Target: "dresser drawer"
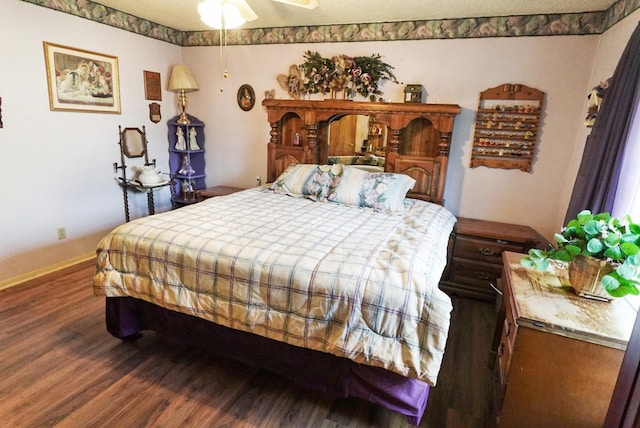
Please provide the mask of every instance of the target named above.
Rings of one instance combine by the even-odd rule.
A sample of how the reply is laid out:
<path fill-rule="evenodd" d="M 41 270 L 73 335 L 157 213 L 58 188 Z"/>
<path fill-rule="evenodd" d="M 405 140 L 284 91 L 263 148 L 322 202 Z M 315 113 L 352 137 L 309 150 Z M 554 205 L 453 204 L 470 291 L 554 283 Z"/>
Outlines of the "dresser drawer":
<path fill-rule="evenodd" d="M 506 296 L 504 300 L 505 318 L 502 327 L 502 332 L 499 346 L 497 350 L 497 362 L 494 375 L 494 391 L 497 414 L 499 417 L 499 412 L 502 407 L 504 397 L 507 386 L 507 381 L 516 339 L 518 326 L 515 320 L 515 315 L 513 311 L 513 306 L 509 300 L 510 296 Z"/>
<path fill-rule="evenodd" d="M 476 260 L 488 263 L 492 263 L 498 265 L 502 265 L 502 252 L 505 251 L 517 252 L 521 253 L 525 252 L 525 244 L 509 242 L 500 240 L 494 240 L 469 236 L 459 235 L 456 240 L 454 252 L 454 257 L 462 258 L 472 260 Z"/>
<path fill-rule="evenodd" d="M 504 300 L 505 308 L 505 318 L 503 326 L 501 342 L 505 345 L 502 351 L 502 356 L 504 360 L 504 366 L 507 372 L 511 362 L 511 357 L 515 345 L 515 341 L 517 336 L 518 326 L 515 320 L 515 315 L 512 303 L 508 298 Z"/>
<path fill-rule="evenodd" d="M 484 289 L 494 295 L 489 284 L 490 283 L 495 285 L 502 272 L 502 266 L 462 259 L 454 258 L 451 271 L 451 277 L 452 281 L 469 285 L 475 287 Z"/>
<path fill-rule="evenodd" d="M 496 412 L 496 416 L 499 417 L 507 387 L 507 383 L 509 372 L 509 364 L 511 357 L 511 350 L 508 349 L 508 345 L 504 342 L 501 342 L 498 350 L 497 363 L 494 373 L 494 400 Z"/>

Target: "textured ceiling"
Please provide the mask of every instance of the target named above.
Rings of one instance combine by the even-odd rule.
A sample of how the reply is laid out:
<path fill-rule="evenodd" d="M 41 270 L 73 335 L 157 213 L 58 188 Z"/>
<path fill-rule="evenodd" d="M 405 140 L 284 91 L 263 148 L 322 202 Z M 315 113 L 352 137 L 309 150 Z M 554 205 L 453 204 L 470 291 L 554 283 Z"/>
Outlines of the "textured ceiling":
<path fill-rule="evenodd" d="M 244 24 L 241 28 L 268 28 L 275 27 L 405 21 L 477 17 L 592 12 L 607 10 L 617 0 L 319 0 L 320 6 L 313 11 L 268 0 L 246 0 L 259 17 L 257 20 Z M 202 31 L 210 29 L 200 21 L 196 6 L 203 0 L 92 0 L 108 7 L 181 31 Z"/>

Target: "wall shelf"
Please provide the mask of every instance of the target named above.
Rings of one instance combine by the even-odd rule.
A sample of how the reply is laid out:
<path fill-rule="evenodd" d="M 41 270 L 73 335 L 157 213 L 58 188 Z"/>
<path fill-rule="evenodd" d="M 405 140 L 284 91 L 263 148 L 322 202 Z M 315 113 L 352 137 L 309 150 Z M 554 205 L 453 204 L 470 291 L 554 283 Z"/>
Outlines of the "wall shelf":
<path fill-rule="evenodd" d="M 173 179 L 172 188 L 172 206 L 176 208 L 197 202 L 196 192 L 206 188 L 205 159 L 205 148 L 204 123 L 194 116 L 187 115 L 190 121 L 189 125 L 178 123 L 179 116 L 171 118 L 168 122 L 169 162 L 170 172 Z M 179 142 L 178 133 L 181 133 L 181 141 Z M 191 142 L 193 137 L 196 142 Z"/>
<path fill-rule="evenodd" d="M 518 169 L 526 172 L 530 171 L 538 139 L 540 119 L 543 105 L 544 92 L 519 84 L 510 84 L 506 83 L 481 92 L 477 111 L 470 167 L 486 166 L 491 168 Z"/>

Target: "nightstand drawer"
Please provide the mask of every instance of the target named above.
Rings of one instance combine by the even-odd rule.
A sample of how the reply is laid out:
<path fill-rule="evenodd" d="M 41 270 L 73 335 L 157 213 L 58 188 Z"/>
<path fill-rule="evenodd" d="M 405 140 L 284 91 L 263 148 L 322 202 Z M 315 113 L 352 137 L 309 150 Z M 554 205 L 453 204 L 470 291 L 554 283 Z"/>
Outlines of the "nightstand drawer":
<path fill-rule="evenodd" d="M 459 235 L 456 240 L 454 252 L 454 257 L 464 258 L 471 260 L 476 260 L 488 263 L 492 263 L 498 265 L 502 265 L 502 251 L 520 252 L 521 253 L 525 251 L 524 244 L 514 243 L 499 240 L 495 240 Z"/>
<path fill-rule="evenodd" d="M 490 293 L 491 288 L 488 283 L 496 284 L 497 280 L 501 275 L 502 271 L 502 266 L 493 264 L 466 260 L 454 257 L 452 266 L 451 275 L 452 281 L 462 283 L 479 288 L 483 289 Z"/>

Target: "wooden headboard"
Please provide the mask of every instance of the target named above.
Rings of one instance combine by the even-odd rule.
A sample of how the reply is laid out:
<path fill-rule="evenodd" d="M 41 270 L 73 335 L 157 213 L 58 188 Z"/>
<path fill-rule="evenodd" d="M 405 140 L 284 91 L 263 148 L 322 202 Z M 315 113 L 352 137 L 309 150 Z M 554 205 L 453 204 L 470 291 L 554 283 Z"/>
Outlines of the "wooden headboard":
<path fill-rule="evenodd" d="M 460 111 L 460 106 L 451 104 L 396 103 L 360 102 L 345 100 L 293 100 L 265 99 L 261 104 L 266 108 L 271 129 L 268 147 L 268 181 L 272 182 L 292 163 L 309 163 L 326 164 L 328 155 L 327 131 L 330 123 L 346 115 L 368 115 L 377 122 L 386 125 L 388 138 L 385 150 L 385 171 L 408 174 L 416 180 L 416 186 L 407 196 L 443 204 L 445 182 L 451 138 L 455 117 Z"/>

